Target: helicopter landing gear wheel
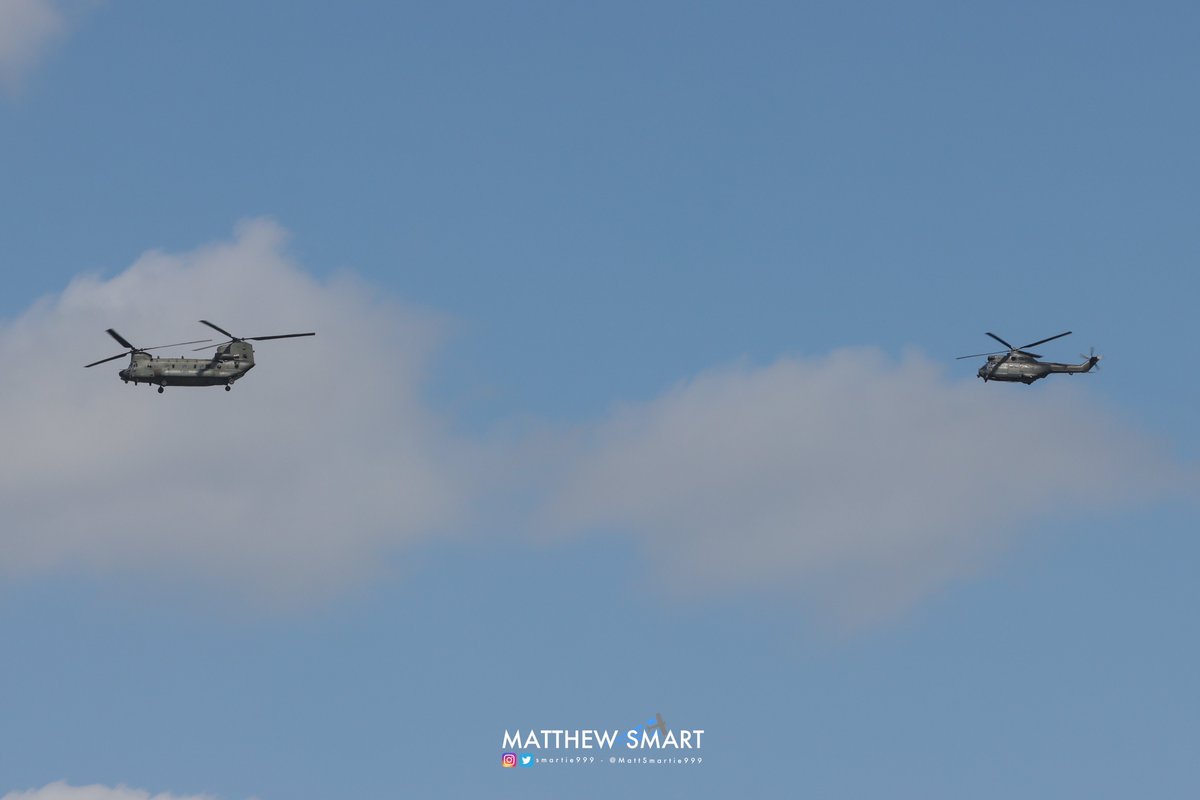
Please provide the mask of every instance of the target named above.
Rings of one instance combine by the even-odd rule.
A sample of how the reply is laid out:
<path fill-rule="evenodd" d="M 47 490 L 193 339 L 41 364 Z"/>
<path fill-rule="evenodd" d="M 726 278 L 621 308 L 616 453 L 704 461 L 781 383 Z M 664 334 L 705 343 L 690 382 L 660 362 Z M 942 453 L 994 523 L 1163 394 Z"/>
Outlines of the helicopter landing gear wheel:
<path fill-rule="evenodd" d="M 233 386 L 228 384 L 224 387 L 225 391 L 231 391 L 232 387 Z"/>
<path fill-rule="evenodd" d="M 159 386 L 158 389 L 158 393 L 162 394 L 165 390 L 163 386 Z"/>

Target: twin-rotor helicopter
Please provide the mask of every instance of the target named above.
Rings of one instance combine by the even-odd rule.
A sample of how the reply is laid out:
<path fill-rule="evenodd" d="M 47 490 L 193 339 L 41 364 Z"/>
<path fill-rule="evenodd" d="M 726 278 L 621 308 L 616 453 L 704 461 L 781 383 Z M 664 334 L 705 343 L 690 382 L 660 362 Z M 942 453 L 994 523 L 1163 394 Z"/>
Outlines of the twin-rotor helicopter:
<path fill-rule="evenodd" d="M 957 360 L 987 356 L 987 362 L 978 369 L 977 376 L 985 381 L 1022 382 L 1029 385 L 1054 373 L 1074 374 L 1091 372 L 1102 358 L 1092 349 L 1088 355 L 1079 355 L 1084 361 L 1079 364 L 1071 364 L 1039 361 L 1040 355 L 1030 352 L 1027 349 L 1067 336 L 1072 332 L 1068 331 L 1018 347 L 1016 347 L 990 331 L 985 334 L 1005 346 L 1008 350 L 962 356 Z"/>
<path fill-rule="evenodd" d="M 127 356 L 131 357 L 129 365 L 117 373 L 125 383 L 158 385 L 158 393 L 163 393 L 166 386 L 222 386 L 229 392 L 233 385 L 255 366 L 253 346 L 248 342 L 309 336 L 315 336 L 314 332 L 252 337 L 237 337 L 207 320 L 199 321 L 227 337 L 228 341 L 194 349 L 199 350 L 216 349 L 211 358 L 168 358 L 148 355 L 150 350 L 154 350 L 213 341 L 207 339 L 146 348 L 136 347 L 111 328 L 106 332 L 128 351 L 85 365 L 91 367 Z"/>

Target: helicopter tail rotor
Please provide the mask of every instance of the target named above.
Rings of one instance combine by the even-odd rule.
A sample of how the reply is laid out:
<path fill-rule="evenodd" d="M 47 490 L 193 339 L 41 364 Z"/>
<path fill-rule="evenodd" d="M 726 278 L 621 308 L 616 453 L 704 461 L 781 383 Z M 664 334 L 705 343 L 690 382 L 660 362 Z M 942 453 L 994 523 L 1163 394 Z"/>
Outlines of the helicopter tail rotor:
<path fill-rule="evenodd" d="M 1099 363 L 1103 357 L 1095 354 L 1094 347 L 1089 347 L 1089 354 L 1079 354 L 1081 358 L 1086 360 L 1087 364 L 1087 371 L 1100 371 Z"/>

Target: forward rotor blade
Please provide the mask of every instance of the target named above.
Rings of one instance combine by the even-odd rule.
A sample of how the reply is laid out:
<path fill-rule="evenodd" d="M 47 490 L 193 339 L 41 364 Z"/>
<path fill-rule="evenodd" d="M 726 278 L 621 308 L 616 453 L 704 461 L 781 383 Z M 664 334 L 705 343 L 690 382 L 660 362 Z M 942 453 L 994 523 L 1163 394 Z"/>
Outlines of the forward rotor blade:
<path fill-rule="evenodd" d="M 1009 343 L 998 336 L 991 332 L 986 332 L 986 335 L 996 340 L 1002 344 L 1010 350 L 1016 349 Z"/>
<path fill-rule="evenodd" d="M 214 324 L 206 320 L 200 320 L 201 323 L 214 329 L 233 340 L 238 339 L 234 335 Z"/>
<path fill-rule="evenodd" d="M 955 360 L 961 360 L 970 358 L 974 358 L 986 356 L 994 355 L 1002 353 L 1007 351 L 996 351 L 994 352 L 984 353 L 978 354 L 961 356 L 956 358 Z"/>
<path fill-rule="evenodd" d="M 110 361 L 125 357 L 130 354 L 126 352 L 85 365 L 83 366 L 86 368 L 92 367 Z"/>
<path fill-rule="evenodd" d="M 255 341 L 277 339 L 310 336 L 314 336 L 316 332 L 308 332 L 306 333 L 298 333 L 282 335 L 278 335 L 254 337 L 247 337 L 245 338 Z"/>
<path fill-rule="evenodd" d="M 121 345 L 131 350 L 135 350 L 136 348 L 113 329 L 107 329 L 107 333 Z"/>
<path fill-rule="evenodd" d="M 139 348 L 138 352 L 146 352 L 146 351 L 186 345 L 195 344 L 203 342 L 208 342 L 213 341 L 210 339 L 203 340 L 197 340 L 153 347 L 149 348 Z"/>
<path fill-rule="evenodd" d="M 1072 331 L 1067 331 L 1051 337 L 1027 344 L 1018 349 L 1024 350 L 1026 348 L 1032 347 L 1063 337 L 1072 333 Z"/>

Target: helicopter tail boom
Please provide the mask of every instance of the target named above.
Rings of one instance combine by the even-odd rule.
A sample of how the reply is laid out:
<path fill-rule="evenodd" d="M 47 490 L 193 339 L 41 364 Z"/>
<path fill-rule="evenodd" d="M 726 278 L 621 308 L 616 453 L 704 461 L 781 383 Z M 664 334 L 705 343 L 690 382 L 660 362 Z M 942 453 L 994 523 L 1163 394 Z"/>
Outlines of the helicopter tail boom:
<path fill-rule="evenodd" d="M 1098 363 L 1103 357 L 1093 354 L 1085 357 L 1085 359 L 1081 364 L 1044 363 L 1044 366 L 1048 367 L 1051 372 L 1066 373 L 1088 373 L 1094 369 L 1098 369 Z"/>

